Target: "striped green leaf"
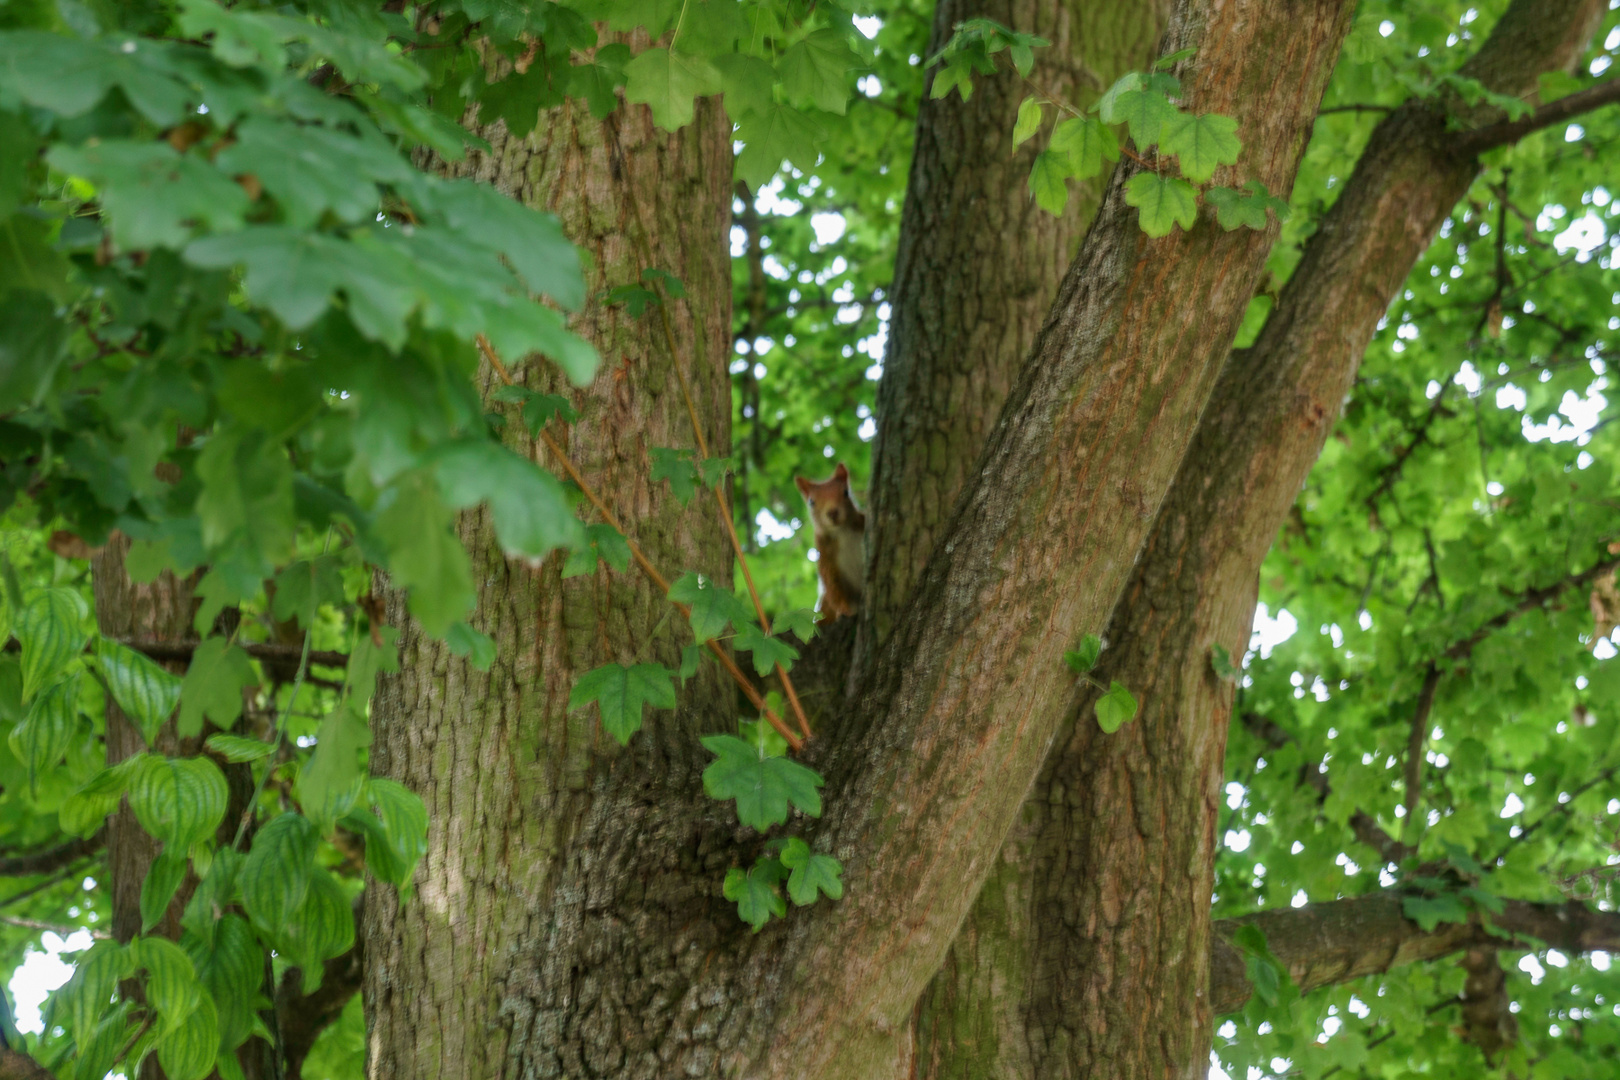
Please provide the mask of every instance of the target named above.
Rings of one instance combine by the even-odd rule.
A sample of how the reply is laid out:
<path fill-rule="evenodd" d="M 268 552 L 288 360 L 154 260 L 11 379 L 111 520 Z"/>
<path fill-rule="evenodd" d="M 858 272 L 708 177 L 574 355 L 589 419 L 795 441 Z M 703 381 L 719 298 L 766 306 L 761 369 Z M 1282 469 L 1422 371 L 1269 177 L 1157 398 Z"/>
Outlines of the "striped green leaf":
<path fill-rule="evenodd" d="M 148 932 L 161 920 L 186 873 L 188 862 L 184 849 L 169 846 L 154 859 L 143 882 L 139 903 L 142 920 L 142 933 Z"/>
<path fill-rule="evenodd" d="M 309 889 L 318 834 L 308 820 L 296 813 L 284 813 L 274 818 L 257 833 L 239 879 L 242 904 L 255 924 L 274 937 L 281 936 L 300 913 Z"/>
<path fill-rule="evenodd" d="M 215 852 L 185 908 L 181 918 L 181 926 L 188 934 L 188 939 L 195 939 L 201 947 L 210 943 L 228 907 L 234 902 L 237 878 L 245 856 L 230 847 L 223 847 Z"/>
<path fill-rule="evenodd" d="M 157 1014 L 157 1027 L 160 1035 L 175 1031 L 197 1007 L 202 997 L 200 981 L 191 958 L 175 943 L 163 937 L 141 937 L 131 945 L 135 966 L 146 970 L 145 995 L 148 1003 Z"/>
<path fill-rule="evenodd" d="M 269 755 L 275 750 L 275 746 L 258 739 L 221 733 L 210 736 L 206 742 L 207 748 L 223 757 L 230 763 L 241 763 L 258 760 Z"/>
<path fill-rule="evenodd" d="M 144 764 L 133 776 L 129 790 L 130 805 L 143 829 L 166 844 L 183 850 L 213 834 L 225 814 L 227 792 L 225 780 L 217 765 L 205 757 L 175 758 L 148 756 Z"/>
<path fill-rule="evenodd" d="M 348 950 L 354 943 L 354 925 L 351 902 L 335 877 L 323 868 L 315 867 L 312 872 L 304 903 L 278 945 L 292 963 L 301 968 L 304 994 L 314 993 L 321 986 L 324 961 Z"/>
<path fill-rule="evenodd" d="M 366 866 L 377 878 L 400 887 L 408 882 L 426 847 L 427 813 L 421 799 L 403 785 L 391 780 L 374 778 L 367 782 L 366 792 L 371 811 L 357 809 L 343 822 L 366 835 Z"/>
<path fill-rule="evenodd" d="M 99 773 L 65 801 L 59 813 L 60 826 L 68 833 L 79 836 L 87 836 L 96 831 L 121 800 L 134 774 L 145 766 L 146 754 L 137 754 Z"/>
<path fill-rule="evenodd" d="M 82 1049 L 108 1010 L 117 982 L 134 971 L 134 963 L 129 949 L 115 941 L 104 940 L 96 943 L 78 959 L 71 979 L 57 993 L 54 1005 L 58 1018 L 65 1014 L 70 1030 Z"/>
<path fill-rule="evenodd" d="M 158 1059 L 169 1080 L 201 1080 L 213 1070 L 220 1046 L 216 1007 L 207 993 L 200 993 L 197 1005 L 179 1025 L 161 1038 L 157 1045 Z"/>
<path fill-rule="evenodd" d="M 23 700 L 29 701 L 64 669 L 84 647 L 86 639 L 83 623 L 88 614 L 88 606 L 76 591 L 64 588 L 42 590 L 25 606 L 16 619 L 15 632 L 22 646 Z"/>
<path fill-rule="evenodd" d="M 123 1003 L 88 1032 L 81 1033 L 76 1040 L 77 1056 L 71 1076 L 76 1080 L 103 1080 L 110 1071 L 120 1051 L 128 1044 L 130 1003 Z"/>
<path fill-rule="evenodd" d="M 197 941 L 191 953 L 203 985 L 216 1005 L 221 1051 L 228 1051 L 240 1046 L 252 1033 L 255 1019 L 254 1004 L 259 994 L 264 972 L 264 948 L 245 919 L 238 915 L 227 913 L 217 922 L 209 939 Z"/>
<path fill-rule="evenodd" d="M 80 720 L 77 706 L 80 677 L 76 674 L 69 678 L 53 684 L 33 700 L 22 722 L 13 729 L 9 741 L 12 752 L 27 769 L 31 779 L 58 764 L 80 731 Z"/>
<path fill-rule="evenodd" d="M 99 641 L 97 660 L 101 674 L 118 705 L 140 730 L 148 745 L 154 746 L 158 732 L 165 720 L 172 714 L 180 699 L 181 679 L 164 669 L 147 657 L 114 641 L 103 638 Z"/>

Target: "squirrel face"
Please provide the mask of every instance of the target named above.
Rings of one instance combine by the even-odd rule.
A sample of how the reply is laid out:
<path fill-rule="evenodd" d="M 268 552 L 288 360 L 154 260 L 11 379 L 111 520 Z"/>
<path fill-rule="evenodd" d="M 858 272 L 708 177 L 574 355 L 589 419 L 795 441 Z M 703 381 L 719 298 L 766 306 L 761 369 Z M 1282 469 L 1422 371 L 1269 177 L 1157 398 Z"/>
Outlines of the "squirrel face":
<path fill-rule="evenodd" d="M 839 462 L 831 478 L 818 483 L 802 476 L 794 478 L 810 509 L 812 520 L 818 530 L 823 532 L 849 528 L 864 529 L 864 517 L 854 502 L 849 486 L 849 474 L 845 465 Z"/>

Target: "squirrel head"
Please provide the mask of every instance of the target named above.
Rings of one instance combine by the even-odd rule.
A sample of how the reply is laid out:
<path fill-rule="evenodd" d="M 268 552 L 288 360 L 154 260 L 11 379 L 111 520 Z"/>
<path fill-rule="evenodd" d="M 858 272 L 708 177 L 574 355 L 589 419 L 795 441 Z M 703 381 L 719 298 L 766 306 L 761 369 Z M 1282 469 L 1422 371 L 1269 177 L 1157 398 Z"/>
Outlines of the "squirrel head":
<path fill-rule="evenodd" d="M 850 523 L 858 511 L 849 487 L 849 474 L 846 466 L 840 462 L 831 477 L 819 483 L 802 476 L 795 477 L 795 482 L 809 506 L 814 523 L 824 529 L 844 527 Z"/>

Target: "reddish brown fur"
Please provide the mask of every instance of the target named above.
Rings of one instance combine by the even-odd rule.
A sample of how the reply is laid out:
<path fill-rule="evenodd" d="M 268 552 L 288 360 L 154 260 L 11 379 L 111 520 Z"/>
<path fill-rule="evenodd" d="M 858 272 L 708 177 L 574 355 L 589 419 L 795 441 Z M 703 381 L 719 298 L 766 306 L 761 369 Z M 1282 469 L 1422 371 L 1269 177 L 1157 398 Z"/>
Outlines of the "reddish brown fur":
<path fill-rule="evenodd" d="M 831 477 L 818 483 L 802 476 L 794 478 L 810 509 L 822 592 L 819 608 L 823 625 L 841 616 L 856 614 L 863 590 L 865 517 L 852 498 L 847 467 L 840 462 Z"/>

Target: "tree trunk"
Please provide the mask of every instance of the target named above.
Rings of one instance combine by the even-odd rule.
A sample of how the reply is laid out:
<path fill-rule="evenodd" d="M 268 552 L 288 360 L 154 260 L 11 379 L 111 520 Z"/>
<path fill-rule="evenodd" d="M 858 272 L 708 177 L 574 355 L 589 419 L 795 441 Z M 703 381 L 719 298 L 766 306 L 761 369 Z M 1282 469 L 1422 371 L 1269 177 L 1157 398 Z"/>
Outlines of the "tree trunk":
<path fill-rule="evenodd" d="M 967 481 L 1105 191 L 1106 176 L 1075 183 L 1064 215 L 1054 216 L 1036 206 L 1026 183 L 1037 144 L 1014 149 L 1013 124 L 1020 102 L 1031 92 L 1026 81 L 1004 69 L 994 76 L 976 78 L 972 97 L 922 98 L 891 293 L 892 319 L 877 403 L 878 433 L 873 446 L 866 588 L 860 615 L 865 660 L 886 639 Z M 1169 0 L 1094 5 L 1074 0 L 942 0 L 936 9 L 926 56 L 937 54 L 962 20 L 985 17 L 1050 40 L 1051 47 L 1037 51 L 1031 81 L 1083 110 L 1123 73 L 1148 66 L 1170 14 Z"/>
<path fill-rule="evenodd" d="M 1233 689 L 1211 667 L 1213 645 L 1241 657 L 1253 618 L 1257 568 L 1318 455 L 1379 318 L 1444 218 L 1478 173 L 1475 159 L 1454 153 L 1441 107 L 1414 102 L 1379 125 L 1343 194 L 1318 228 L 1255 345 L 1230 357 L 1109 629 L 1099 683 L 1124 682 L 1144 704 L 1136 723 L 1103 736 L 1090 714 L 1094 693 L 1080 699 L 1027 802 L 949 964 L 919 1009 L 919 1076 L 1202 1077 L 1207 1069 L 1212 1026 L 1209 911 L 1226 731 Z M 1602 7 L 1590 0 L 1553 4 L 1520 0 L 1464 72 L 1507 94 L 1527 94 L 1544 70 L 1565 68 L 1584 51 Z"/>
<path fill-rule="evenodd" d="M 415 630 L 398 595 L 389 596 L 388 619 L 402 627 L 400 673 L 383 679 L 373 710 L 373 772 L 400 780 L 424 798 L 430 815 L 429 847 L 416 877 L 416 896 L 401 905 L 389 889 L 367 889 L 365 977 L 369 1022 L 369 1074 L 378 1077 L 668 1075 L 656 1054 L 674 1027 L 701 1025 L 701 1006 L 682 1000 L 681 985 L 712 949 L 730 947 L 701 928 L 746 931 L 718 895 L 729 854 L 712 861 L 704 838 L 727 835 L 717 822 L 699 819 L 700 734 L 735 729 L 735 690 L 709 662 L 685 685 L 677 713 L 651 712 L 626 751 L 600 730 L 595 710 L 569 712 L 568 697 L 577 675 L 607 662 L 657 661 L 674 668 L 690 635 L 658 590 L 635 568 L 561 580 L 561 553 L 535 569 L 502 556 L 486 513 L 475 512 L 461 522 L 481 595 L 473 624 L 496 640 L 496 665 L 482 674 Z M 541 125 L 529 138 L 510 138 L 502 125 L 483 132 L 494 148 L 457 169 L 560 216 L 568 236 L 588 254 L 589 306 L 574 327 L 596 345 L 604 364 L 590 389 L 570 394 L 582 417 L 564 439 L 569 454 L 650 558 L 671 579 L 693 569 L 729 586 L 733 561 L 712 501 L 700 498 L 684 509 L 650 475 L 649 449 L 696 445 L 674 365 L 685 370 L 709 447 L 729 447 L 730 127 L 716 101 L 699 101 L 697 121 L 674 135 L 655 130 L 645 107 L 631 106 L 602 124 L 575 102 L 541 114 Z M 636 281 L 648 265 L 676 274 L 690 298 L 670 311 L 679 354 L 671 358 L 656 309 L 638 320 L 598 299 L 607 288 Z M 570 393 L 548 365 L 536 362 L 519 375 L 535 390 Z M 514 442 L 524 427 L 514 414 L 505 431 Z M 706 905 L 725 918 L 701 919 Z"/>

